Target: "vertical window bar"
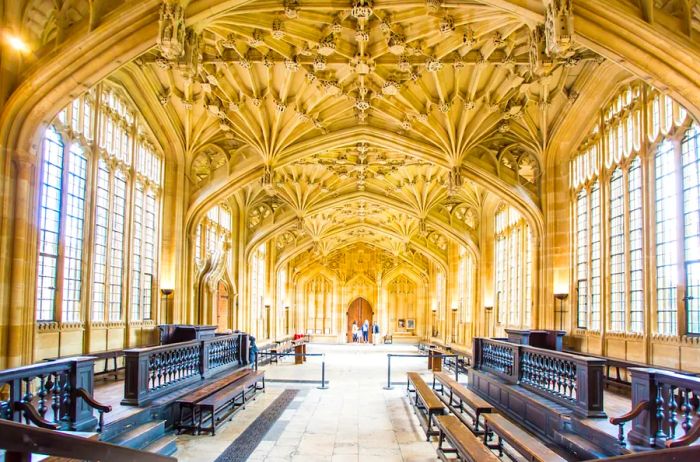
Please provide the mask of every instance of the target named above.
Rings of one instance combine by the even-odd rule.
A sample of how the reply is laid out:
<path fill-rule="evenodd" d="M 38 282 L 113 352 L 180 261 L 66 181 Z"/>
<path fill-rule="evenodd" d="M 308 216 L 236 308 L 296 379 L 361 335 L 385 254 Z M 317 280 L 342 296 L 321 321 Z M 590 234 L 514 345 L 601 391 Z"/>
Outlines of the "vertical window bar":
<path fill-rule="evenodd" d="M 684 246 L 686 270 L 686 296 L 687 332 L 691 334 L 700 334 L 700 145 L 699 141 L 700 133 L 697 126 L 693 125 L 686 133 L 681 145 L 683 173 L 683 200 L 684 222 Z"/>
<path fill-rule="evenodd" d="M 642 180 L 641 161 L 639 157 L 635 157 L 631 163 L 628 172 L 629 222 L 629 248 L 630 270 L 630 285 L 629 289 L 630 297 L 630 332 L 643 333 L 644 325 L 643 267 L 644 262 L 643 249 Z"/>
<path fill-rule="evenodd" d="M 591 295 L 590 302 L 590 307 L 591 315 L 590 326 L 592 330 L 596 331 L 600 330 L 601 290 L 601 211 L 600 188 L 599 184 L 596 180 L 591 189 L 591 204 L 590 208 L 591 218 L 591 258 L 590 272 L 591 274 L 590 291 Z"/>
<path fill-rule="evenodd" d="M 64 146 L 62 138 L 52 126 L 46 130 L 43 148 L 42 175 L 40 209 L 39 252 L 37 278 L 36 307 L 36 320 L 41 321 L 51 321 L 55 319 L 55 310 L 56 284 L 61 203 L 61 194 L 63 170 L 63 154 Z"/>
<path fill-rule="evenodd" d="M 576 220 L 576 258 L 577 313 L 577 326 L 580 328 L 587 328 L 589 316 L 588 291 L 588 264 L 589 260 L 588 237 L 589 230 L 588 215 L 588 197 L 586 189 L 582 189 L 577 195 L 576 208 L 577 213 Z"/>
<path fill-rule="evenodd" d="M 676 232 L 678 224 L 676 209 L 677 205 L 675 155 L 674 144 L 670 141 L 664 141 L 659 145 L 655 156 L 656 222 L 656 257 L 657 325 L 658 334 L 671 335 L 677 333 L 677 269 Z"/>
<path fill-rule="evenodd" d="M 626 265 L 625 260 L 624 200 L 623 174 L 619 166 L 613 171 L 610 181 L 610 204 L 609 208 L 610 242 L 610 308 L 611 318 L 610 327 L 613 332 L 624 332 L 626 327 L 625 272 Z"/>
<path fill-rule="evenodd" d="M 77 144 L 72 144 L 69 153 L 66 187 L 65 203 L 64 250 L 62 317 L 62 322 L 79 322 L 81 318 L 80 313 L 80 307 L 82 287 L 82 268 L 83 236 L 85 209 L 86 179 L 87 171 L 87 159 L 82 148 Z"/>

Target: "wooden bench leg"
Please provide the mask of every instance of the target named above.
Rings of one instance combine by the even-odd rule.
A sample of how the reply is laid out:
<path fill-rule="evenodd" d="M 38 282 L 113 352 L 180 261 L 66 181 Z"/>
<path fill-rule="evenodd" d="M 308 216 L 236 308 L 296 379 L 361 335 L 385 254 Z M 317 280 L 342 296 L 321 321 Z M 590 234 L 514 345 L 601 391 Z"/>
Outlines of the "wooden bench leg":
<path fill-rule="evenodd" d="M 119 359 L 115 356 L 113 359 L 114 365 L 114 378 L 116 382 L 118 379 L 118 372 L 117 359 Z"/>

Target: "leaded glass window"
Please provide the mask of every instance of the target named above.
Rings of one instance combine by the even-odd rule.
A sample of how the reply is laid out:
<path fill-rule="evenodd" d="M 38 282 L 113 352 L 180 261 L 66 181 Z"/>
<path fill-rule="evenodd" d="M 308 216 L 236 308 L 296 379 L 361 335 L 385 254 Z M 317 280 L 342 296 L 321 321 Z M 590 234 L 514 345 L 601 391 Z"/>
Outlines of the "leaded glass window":
<path fill-rule="evenodd" d="M 658 146 L 655 158 L 655 190 L 656 202 L 655 207 L 656 227 L 655 231 L 656 243 L 656 269 L 657 329 L 659 333 L 669 335 L 675 333 L 677 328 L 677 249 L 677 229 L 678 225 L 677 210 L 677 192 L 675 153 L 674 146 L 671 141 L 664 141 Z"/>

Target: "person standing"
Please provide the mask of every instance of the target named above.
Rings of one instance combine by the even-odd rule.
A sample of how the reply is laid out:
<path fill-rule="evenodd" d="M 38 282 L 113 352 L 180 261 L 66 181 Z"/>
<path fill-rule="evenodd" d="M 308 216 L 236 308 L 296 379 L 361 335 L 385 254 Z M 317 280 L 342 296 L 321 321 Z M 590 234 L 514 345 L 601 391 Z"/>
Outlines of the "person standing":
<path fill-rule="evenodd" d="M 362 326 L 362 331 L 363 341 L 364 343 L 368 343 L 369 325 L 369 323 L 367 319 L 366 318 Z"/>
<path fill-rule="evenodd" d="M 373 345 L 375 345 L 376 346 L 379 342 L 380 327 L 377 321 L 375 321 L 373 327 Z"/>
<path fill-rule="evenodd" d="M 352 328 L 352 339 L 353 343 L 359 342 L 358 341 L 358 327 L 356 321 L 353 321 Z"/>

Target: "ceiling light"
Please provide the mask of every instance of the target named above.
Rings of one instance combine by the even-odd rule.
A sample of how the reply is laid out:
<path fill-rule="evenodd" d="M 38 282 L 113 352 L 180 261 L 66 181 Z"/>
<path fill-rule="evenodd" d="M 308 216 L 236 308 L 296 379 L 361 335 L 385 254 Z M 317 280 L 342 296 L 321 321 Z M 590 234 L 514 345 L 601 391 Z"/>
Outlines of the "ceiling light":
<path fill-rule="evenodd" d="M 5 36 L 6 41 L 11 48 L 18 52 L 23 53 L 27 53 L 31 50 L 28 45 L 22 38 L 18 36 L 13 34 L 7 33 Z"/>

